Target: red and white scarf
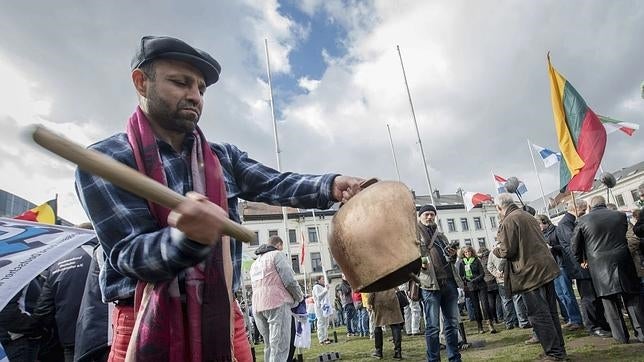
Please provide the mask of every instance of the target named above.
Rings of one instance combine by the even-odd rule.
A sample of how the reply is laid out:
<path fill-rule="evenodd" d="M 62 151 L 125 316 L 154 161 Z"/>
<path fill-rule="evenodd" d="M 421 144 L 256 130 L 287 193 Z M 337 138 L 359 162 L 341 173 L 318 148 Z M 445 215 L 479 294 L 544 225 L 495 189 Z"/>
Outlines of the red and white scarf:
<path fill-rule="evenodd" d="M 135 294 L 135 308 L 137 319 L 128 349 L 126 360 L 133 361 L 232 361 L 231 324 L 232 318 L 228 280 L 231 273 L 229 239 L 225 237 L 212 247 L 212 251 L 205 261 L 185 270 L 185 283 L 186 304 L 182 306 L 178 279 L 154 283 L 138 282 Z M 194 140 L 190 160 L 194 191 L 203 194 L 212 202 L 227 210 L 227 200 L 224 179 L 221 164 L 210 148 L 201 130 L 197 128 L 194 132 Z M 168 185 L 158 149 L 157 141 L 147 118 L 138 106 L 127 125 L 127 136 L 132 147 L 138 170 L 160 183 Z M 150 201 L 149 208 L 160 227 L 167 227 L 167 220 L 170 210 Z"/>

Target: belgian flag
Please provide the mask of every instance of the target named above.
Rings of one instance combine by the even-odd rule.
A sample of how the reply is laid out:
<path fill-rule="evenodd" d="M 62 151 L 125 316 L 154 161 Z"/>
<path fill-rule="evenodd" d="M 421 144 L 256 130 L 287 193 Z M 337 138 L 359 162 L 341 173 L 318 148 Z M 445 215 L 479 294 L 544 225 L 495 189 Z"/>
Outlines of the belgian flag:
<path fill-rule="evenodd" d="M 19 215 L 14 217 L 14 219 L 43 223 L 48 224 L 57 224 L 57 199 L 53 199 L 46 202 L 31 209 L 26 211 Z"/>

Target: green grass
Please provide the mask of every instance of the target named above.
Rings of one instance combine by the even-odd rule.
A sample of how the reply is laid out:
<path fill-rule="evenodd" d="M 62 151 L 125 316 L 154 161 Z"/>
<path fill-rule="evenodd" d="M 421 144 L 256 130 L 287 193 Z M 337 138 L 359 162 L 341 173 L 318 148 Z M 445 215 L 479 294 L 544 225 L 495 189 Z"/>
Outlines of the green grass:
<path fill-rule="evenodd" d="M 540 345 L 525 345 L 524 343 L 531 335 L 531 329 L 515 329 L 507 331 L 502 324 L 496 325 L 499 334 L 476 334 L 476 324 L 468 321 L 465 324 L 469 342 L 480 341 L 485 341 L 485 346 L 480 348 L 471 348 L 461 352 L 464 361 L 497 361 L 501 362 L 518 361 L 533 361 L 542 351 Z M 612 338 L 589 337 L 585 331 L 574 332 L 564 332 L 567 352 L 572 361 L 644 361 L 644 344 L 632 342 L 626 345 L 617 344 Z M 328 345 L 318 345 L 316 333 L 312 334 L 311 348 L 301 350 L 305 361 L 315 361 L 319 355 L 325 352 L 339 352 L 343 361 L 375 361 L 371 356 L 374 346 L 373 341 L 366 337 L 346 337 L 346 328 L 335 328 L 339 342 Z M 402 344 L 403 358 L 408 361 L 425 361 L 425 336 L 403 336 Z M 384 361 L 392 361 L 393 345 L 388 339 L 392 336 L 386 332 L 383 349 Z M 257 361 L 263 361 L 263 345 L 255 346 Z M 333 339 L 333 328 L 329 328 L 329 338 Z M 447 360 L 444 349 L 441 353 L 442 360 Z"/>

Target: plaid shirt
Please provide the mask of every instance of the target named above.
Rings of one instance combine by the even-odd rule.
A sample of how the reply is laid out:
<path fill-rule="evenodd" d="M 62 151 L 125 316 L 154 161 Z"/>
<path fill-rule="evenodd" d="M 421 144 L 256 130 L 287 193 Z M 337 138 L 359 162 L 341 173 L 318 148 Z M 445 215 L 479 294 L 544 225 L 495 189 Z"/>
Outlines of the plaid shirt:
<path fill-rule="evenodd" d="M 121 189 L 99 177 L 77 169 L 76 174 L 76 189 L 79 199 L 94 227 L 98 238 L 107 257 L 106 262 L 101 269 L 99 279 L 104 302 L 128 298 L 133 296 L 137 280 L 153 282 L 171 279 L 181 274 L 183 270 L 204 260 L 210 251 L 210 247 L 188 239 L 175 229 L 170 227 L 160 228 L 149 209 L 147 200 Z M 238 207 L 238 198 L 276 205 L 286 205 L 302 208 L 328 208 L 333 204 L 331 190 L 333 180 L 336 174 L 310 175 L 291 173 L 281 173 L 250 158 L 235 146 L 228 144 L 211 144 L 211 148 L 222 164 L 228 198 L 229 216 L 232 220 L 239 222 Z M 168 187 L 182 195 L 192 190 L 192 177 L 189 164 L 191 150 L 194 139 L 190 134 L 185 140 L 181 153 L 175 152 L 170 145 L 163 141 L 157 140 L 160 156 L 166 175 Z M 95 150 L 105 154 L 118 161 L 136 169 L 135 159 L 126 134 L 120 133 L 91 146 Z M 231 246 L 234 275 L 234 291 L 240 286 L 242 243 L 235 240 Z"/>

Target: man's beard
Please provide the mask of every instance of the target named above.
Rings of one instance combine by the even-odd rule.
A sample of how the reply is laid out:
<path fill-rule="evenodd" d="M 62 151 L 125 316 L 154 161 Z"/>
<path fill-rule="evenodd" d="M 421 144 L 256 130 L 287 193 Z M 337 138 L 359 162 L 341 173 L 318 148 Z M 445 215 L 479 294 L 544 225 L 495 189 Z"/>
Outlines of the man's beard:
<path fill-rule="evenodd" d="M 149 87 L 148 98 L 148 111 L 151 118 L 158 123 L 158 125 L 167 130 L 182 133 L 192 133 L 195 129 L 199 120 L 200 115 L 193 117 L 188 117 L 180 115 L 180 110 L 187 108 L 192 108 L 196 109 L 196 106 L 182 99 L 174 108 L 159 96 L 155 86 Z"/>

